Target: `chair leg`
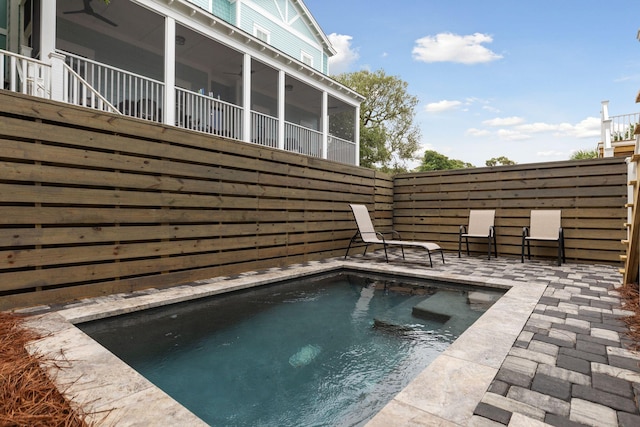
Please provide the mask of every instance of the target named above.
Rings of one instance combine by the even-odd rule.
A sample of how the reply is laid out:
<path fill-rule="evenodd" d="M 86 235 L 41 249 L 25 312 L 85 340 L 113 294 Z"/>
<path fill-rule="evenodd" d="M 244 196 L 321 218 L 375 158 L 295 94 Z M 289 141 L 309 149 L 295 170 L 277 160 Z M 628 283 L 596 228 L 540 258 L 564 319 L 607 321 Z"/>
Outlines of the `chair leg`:
<path fill-rule="evenodd" d="M 497 257 L 497 240 L 495 234 L 493 234 L 493 239 L 494 255 L 496 259 Z"/>
<path fill-rule="evenodd" d="M 458 258 L 461 258 L 461 248 L 462 238 L 462 234 L 460 231 L 459 236 L 459 241 L 458 254 Z"/>
<path fill-rule="evenodd" d="M 390 261 L 388 261 L 387 246 L 385 242 L 383 245 L 383 246 L 385 254 L 385 258 L 387 263 Z"/>
<path fill-rule="evenodd" d="M 404 250 L 402 244 L 401 246 L 401 250 L 403 258 L 403 260 L 405 259 L 405 255 Z"/>
<path fill-rule="evenodd" d="M 345 259 L 347 258 L 350 248 L 354 241 L 358 235 L 358 232 L 356 232 L 356 234 L 352 237 L 350 241 L 346 252 L 344 258 Z"/>
<path fill-rule="evenodd" d="M 523 232 L 521 248 L 521 263 L 524 263 L 525 245 L 525 237 L 524 232 Z"/>
<path fill-rule="evenodd" d="M 562 262 L 561 263 L 562 255 L 562 247 L 560 239 L 558 241 L 558 257 L 557 262 L 558 260 L 558 266 L 561 266 Z"/>
<path fill-rule="evenodd" d="M 440 250 L 441 255 L 443 264 L 445 263 L 444 253 L 443 250 Z"/>
<path fill-rule="evenodd" d="M 430 267 L 433 268 L 432 258 L 431 255 L 431 251 L 430 251 L 427 249 L 429 259 L 430 263 Z"/>
<path fill-rule="evenodd" d="M 466 249 L 467 255 L 468 256 L 470 256 L 469 245 L 468 236 L 465 236 Z"/>
<path fill-rule="evenodd" d="M 489 261 L 491 257 L 491 253 L 492 241 L 491 236 L 488 236 L 488 259 Z"/>
<path fill-rule="evenodd" d="M 530 261 L 531 257 L 530 242 L 530 241 L 531 240 L 527 240 L 526 242 L 527 244 L 527 248 L 528 258 Z"/>

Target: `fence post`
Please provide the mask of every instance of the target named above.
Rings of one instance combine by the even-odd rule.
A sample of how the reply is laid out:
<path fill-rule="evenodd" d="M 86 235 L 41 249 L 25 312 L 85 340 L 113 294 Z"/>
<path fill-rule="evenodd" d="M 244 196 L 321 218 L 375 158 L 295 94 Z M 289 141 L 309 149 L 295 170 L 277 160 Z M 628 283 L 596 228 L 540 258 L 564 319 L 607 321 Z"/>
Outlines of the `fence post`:
<path fill-rule="evenodd" d="M 611 125 L 612 121 L 609 116 L 608 109 L 609 100 L 601 101 L 602 106 L 601 115 L 601 137 L 604 145 L 603 152 L 603 157 L 614 157 L 614 152 L 611 141 Z"/>

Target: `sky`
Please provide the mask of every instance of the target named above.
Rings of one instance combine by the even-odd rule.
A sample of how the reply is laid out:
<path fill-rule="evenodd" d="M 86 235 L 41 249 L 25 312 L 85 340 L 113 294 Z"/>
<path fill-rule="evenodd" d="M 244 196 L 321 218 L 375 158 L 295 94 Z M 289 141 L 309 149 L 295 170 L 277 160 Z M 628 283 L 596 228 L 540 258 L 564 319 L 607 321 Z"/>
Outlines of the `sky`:
<path fill-rule="evenodd" d="M 639 113 L 640 105 L 634 101 L 640 89 L 640 41 L 636 38 L 640 27 L 640 2 L 636 0 L 419 0 L 304 0 L 305 4 L 338 53 L 330 61 L 330 74 L 363 70 L 375 71 L 379 69 L 408 83 L 407 92 L 419 99 L 414 121 L 421 129 L 421 146 L 417 154 L 421 159 L 425 150 L 434 150 L 451 158 L 482 167 L 488 159 L 505 156 L 519 164 L 566 160 L 577 150 L 595 150 L 600 139 L 602 101 L 609 101 L 609 116 Z M 411 169 L 421 162 L 415 161 L 408 164 Z"/>

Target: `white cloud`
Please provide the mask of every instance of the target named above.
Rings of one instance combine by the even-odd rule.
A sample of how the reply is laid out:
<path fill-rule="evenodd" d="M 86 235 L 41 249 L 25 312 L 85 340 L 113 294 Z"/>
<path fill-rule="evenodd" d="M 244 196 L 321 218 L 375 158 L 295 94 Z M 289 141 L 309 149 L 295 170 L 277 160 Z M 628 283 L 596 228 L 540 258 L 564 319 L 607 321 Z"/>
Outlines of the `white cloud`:
<path fill-rule="evenodd" d="M 465 134 L 470 136 L 477 137 L 487 136 L 491 134 L 492 133 L 485 129 L 483 129 L 471 128 L 466 130 Z"/>
<path fill-rule="evenodd" d="M 559 151 L 552 150 L 548 151 L 545 151 L 537 152 L 536 155 L 542 157 L 566 157 L 566 153 Z"/>
<path fill-rule="evenodd" d="M 444 100 L 436 102 L 427 104 L 425 107 L 425 111 L 429 113 L 436 113 L 451 110 L 459 107 L 463 103 L 459 101 Z"/>
<path fill-rule="evenodd" d="M 348 35 L 343 35 L 332 33 L 327 37 L 337 53 L 333 57 L 329 58 L 329 67 L 331 74 L 338 74 L 348 72 L 359 58 L 359 53 L 357 48 L 353 48 L 351 44 L 353 37 Z"/>
<path fill-rule="evenodd" d="M 499 130 L 498 130 L 497 134 L 500 139 L 512 141 L 530 139 L 531 137 L 518 131 L 514 130 L 501 129 Z"/>
<path fill-rule="evenodd" d="M 441 33 L 434 36 L 427 36 L 416 40 L 412 53 L 415 60 L 428 63 L 435 62 L 452 62 L 468 64 L 483 63 L 501 59 L 502 55 L 497 54 L 481 44 L 486 43 L 490 43 L 494 40 L 491 36 L 479 33 L 463 36 L 450 33 Z"/>
<path fill-rule="evenodd" d="M 516 130 L 524 132 L 534 133 L 549 132 L 555 131 L 559 130 L 561 125 L 550 124 L 546 123 L 538 122 L 537 123 L 525 124 L 517 126 Z"/>
<path fill-rule="evenodd" d="M 598 117 L 588 117 L 575 125 L 568 128 L 563 132 L 565 135 L 572 136 L 579 138 L 588 138 L 599 137 L 601 134 L 601 119 Z"/>
<path fill-rule="evenodd" d="M 507 126 L 513 126 L 521 123 L 525 120 L 520 117 L 512 116 L 514 117 L 496 118 L 492 119 L 481 122 L 486 125 L 494 127 Z"/>

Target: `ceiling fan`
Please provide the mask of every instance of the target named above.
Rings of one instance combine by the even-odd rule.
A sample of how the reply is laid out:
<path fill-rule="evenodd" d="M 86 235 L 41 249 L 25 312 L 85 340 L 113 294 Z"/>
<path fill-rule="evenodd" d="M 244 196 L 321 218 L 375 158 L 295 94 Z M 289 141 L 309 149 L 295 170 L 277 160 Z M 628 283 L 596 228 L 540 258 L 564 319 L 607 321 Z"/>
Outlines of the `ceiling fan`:
<path fill-rule="evenodd" d="M 83 9 L 72 11 L 67 11 L 62 13 L 67 14 L 78 14 L 83 13 L 94 17 L 112 26 L 116 27 L 119 25 L 94 11 L 91 5 L 91 0 L 83 0 L 83 5 L 84 3 Z"/>
<path fill-rule="evenodd" d="M 223 72 L 223 74 L 231 75 L 235 76 L 242 77 L 242 70 L 240 70 L 240 71 L 236 73 L 237 72 Z M 255 73 L 255 70 L 251 70 L 251 74 Z"/>

